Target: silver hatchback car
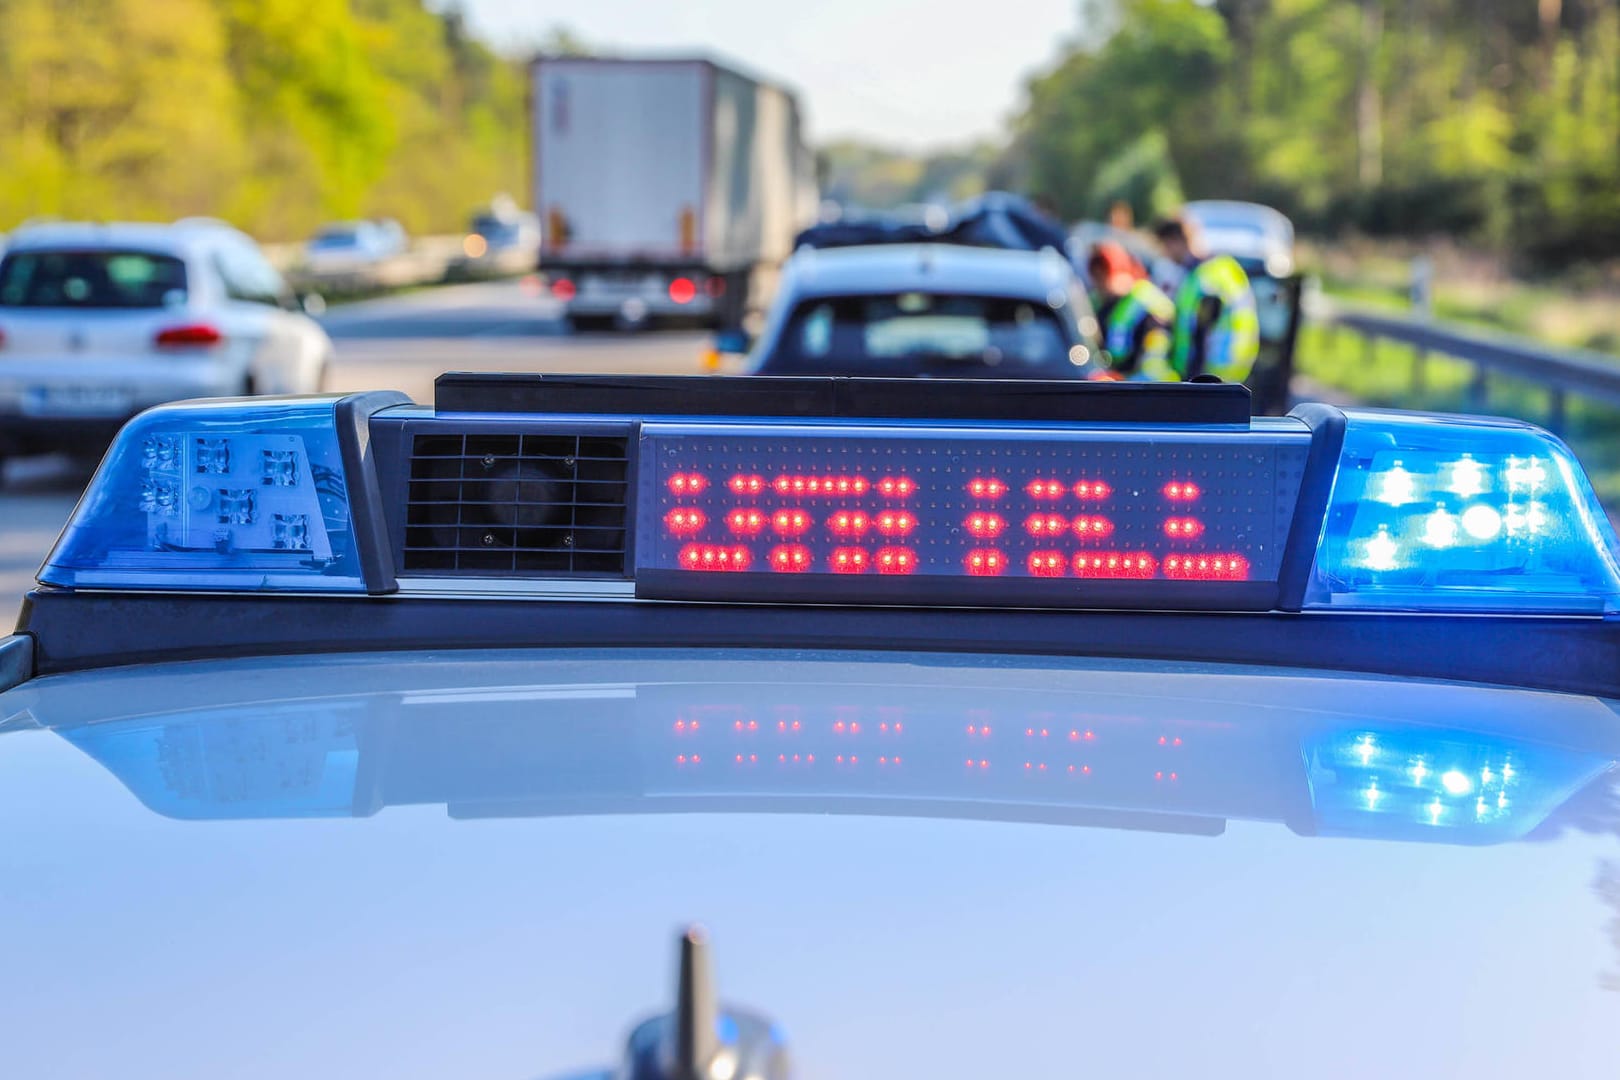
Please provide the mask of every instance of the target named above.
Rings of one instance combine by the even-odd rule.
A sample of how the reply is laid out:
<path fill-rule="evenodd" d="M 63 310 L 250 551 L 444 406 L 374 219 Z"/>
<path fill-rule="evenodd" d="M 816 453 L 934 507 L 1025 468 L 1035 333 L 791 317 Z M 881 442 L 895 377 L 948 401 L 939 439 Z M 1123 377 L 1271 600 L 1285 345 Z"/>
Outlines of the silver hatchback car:
<path fill-rule="evenodd" d="M 320 388 L 333 351 L 330 339 L 250 238 L 222 222 L 190 220 L 172 224 L 57 224 L 28 227 L 13 234 L 0 262 L 0 458 L 55 450 L 97 457 L 123 421 L 149 406 L 183 398 L 310 393 Z"/>

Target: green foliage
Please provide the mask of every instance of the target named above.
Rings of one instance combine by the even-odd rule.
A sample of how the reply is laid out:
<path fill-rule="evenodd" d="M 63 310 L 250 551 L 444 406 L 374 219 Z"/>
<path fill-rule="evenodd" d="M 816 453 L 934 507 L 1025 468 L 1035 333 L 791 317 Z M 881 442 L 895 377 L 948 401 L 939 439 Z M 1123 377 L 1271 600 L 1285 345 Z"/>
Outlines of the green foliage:
<path fill-rule="evenodd" d="M 468 211 L 499 191 L 522 191 L 525 174 L 524 72 L 469 36 L 456 9 L 441 13 L 415 0 L 0 0 L 0 161 L 0 230 L 35 216 L 161 219 L 193 214 L 221 215 L 268 239 L 298 238 L 329 218 L 394 215 L 416 231 L 457 229 Z"/>
<path fill-rule="evenodd" d="M 1105 191 L 1124 190 L 1137 155 L 1156 156 L 1155 173 L 1184 187 L 1189 197 L 1245 197 L 1275 204 L 1309 228 L 1392 234 L 1445 233 L 1501 247 L 1543 268 L 1620 252 L 1620 0 L 1565 0 L 1561 3 L 1489 0 L 1086 0 L 1082 38 L 1050 70 L 1034 79 L 1003 170 L 1025 178 L 1030 189 L 1072 216 L 1096 215 Z M 1163 154 L 1144 148 L 1158 132 L 1166 142 Z"/>
<path fill-rule="evenodd" d="M 993 146 L 982 144 L 924 154 L 912 154 L 851 140 L 829 143 L 820 153 L 822 195 L 843 203 L 873 209 L 887 209 L 909 204 L 956 201 L 986 191 L 988 173 L 998 154 Z"/>
<path fill-rule="evenodd" d="M 1105 219 L 1116 202 L 1123 202 L 1130 206 L 1136 221 L 1150 221 L 1173 213 L 1185 199 L 1171 158 L 1168 139 L 1160 129 L 1153 129 L 1127 145 L 1099 168 L 1088 195 L 1085 216 L 1097 220 Z"/>

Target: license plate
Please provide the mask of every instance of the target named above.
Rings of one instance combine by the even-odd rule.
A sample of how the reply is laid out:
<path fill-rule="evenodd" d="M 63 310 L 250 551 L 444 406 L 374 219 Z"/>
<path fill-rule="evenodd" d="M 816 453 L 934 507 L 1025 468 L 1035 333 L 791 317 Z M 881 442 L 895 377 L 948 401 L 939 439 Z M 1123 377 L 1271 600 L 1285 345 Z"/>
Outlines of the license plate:
<path fill-rule="evenodd" d="M 133 401 L 131 392 L 125 388 L 93 385 L 62 384 L 30 387 L 24 395 L 24 411 L 36 415 L 78 415 L 111 416 L 129 411 Z"/>

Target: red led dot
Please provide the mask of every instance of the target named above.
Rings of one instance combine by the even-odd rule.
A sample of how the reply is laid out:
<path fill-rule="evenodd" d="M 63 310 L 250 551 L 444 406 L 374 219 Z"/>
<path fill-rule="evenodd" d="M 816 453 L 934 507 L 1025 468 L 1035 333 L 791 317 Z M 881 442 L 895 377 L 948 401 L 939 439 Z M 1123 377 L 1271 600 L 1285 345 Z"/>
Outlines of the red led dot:
<path fill-rule="evenodd" d="M 869 523 L 866 513 L 859 511 L 838 511 L 829 517 L 827 523 L 829 529 L 836 535 L 842 537 L 857 537 L 862 535 L 866 532 Z"/>
<path fill-rule="evenodd" d="M 801 725 L 799 721 L 796 720 L 792 722 L 791 727 L 794 731 L 800 730 Z"/>
<path fill-rule="evenodd" d="M 1034 729 L 1030 728 L 1026 728 L 1026 737 L 1033 737 L 1034 733 Z"/>
<path fill-rule="evenodd" d="M 1076 576 L 1092 578 L 1145 579 L 1153 577 L 1157 565 L 1153 556 L 1143 553 L 1093 552 L 1081 552 L 1074 557 L 1073 569 Z"/>
<path fill-rule="evenodd" d="M 865 572 L 870 562 L 870 555 L 865 549 L 857 547 L 840 547 L 834 549 L 829 556 L 829 568 L 835 573 L 856 574 Z"/>
<path fill-rule="evenodd" d="M 977 538 L 993 538 L 1001 534 L 1005 527 L 1005 520 L 998 515 L 989 513 L 973 513 L 965 520 L 966 527 L 970 534 Z"/>
<path fill-rule="evenodd" d="M 912 532 L 916 524 L 916 520 L 913 515 L 905 511 L 884 510 L 877 515 L 875 522 L 877 530 L 885 536 L 905 536 Z"/>
<path fill-rule="evenodd" d="M 901 547 L 882 547 L 874 554 L 879 574 L 909 574 L 915 571 L 917 564 L 917 555 L 912 549 Z"/>
<path fill-rule="evenodd" d="M 975 760 L 969 757 L 966 761 L 966 767 L 971 768 L 975 765 Z"/>
<path fill-rule="evenodd" d="M 756 474 L 734 474 L 728 481 L 727 485 L 730 491 L 738 495 L 757 495 L 762 493 L 765 488 L 764 478 Z"/>
<path fill-rule="evenodd" d="M 1007 485 L 998 478 L 990 477 L 977 477 L 970 480 L 967 487 L 969 493 L 972 497 L 992 500 L 997 499 L 1007 491 Z"/>
<path fill-rule="evenodd" d="M 1066 573 L 1067 559 L 1060 551 L 1035 551 L 1028 556 L 1028 568 L 1031 575 L 1039 577 L 1061 577 Z"/>
<path fill-rule="evenodd" d="M 971 549 L 964 558 L 964 564 L 969 576 L 998 576 L 1004 572 L 1007 562 L 1006 557 L 999 549 Z"/>
<path fill-rule="evenodd" d="M 1112 488 L 1106 481 L 1098 480 L 1080 480 L 1074 486 L 1074 492 L 1077 498 L 1084 500 L 1102 500 L 1108 498 L 1112 493 Z"/>
<path fill-rule="evenodd" d="M 1024 764 L 1024 768 L 1029 771 L 1032 767 L 1031 762 L 1026 761 Z"/>
<path fill-rule="evenodd" d="M 1031 498 L 1039 500 L 1052 500 L 1061 499 L 1066 493 L 1068 489 L 1061 481 L 1042 479 L 1036 479 L 1029 482 L 1025 489 Z"/>
<path fill-rule="evenodd" d="M 676 760 L 677 764 L 685 764 L 687 760 L 686 755 L 682 754 L 677 756 Z"/>
<path fill-rule="evenodd" d="M 1072 527 L 1075 534 L 1081 539 L 1099 539 L 1104 538 L 1112 534 L 1114 530 L 1114 525 L 1110 518 L 1096 515 L 1082 515 L 1074 519 Z"/>
<path fill-rule="evenodd" d="M 835 763 L 841 764 L 845 761 L 844 756 L 840 754 L 835 757 Z"/>
<path fill-rule="evenodd" d="M 1173 782 L 1177 781 L 1180 778 L 1176 772 L 1170 772 L 1170 780 Z"/>
<path fill-rule="evenodd" d="M 794 509 L 783 509 L 775 512 L 771 519 L 773 529 L 779 534 L 785 536 L 796 536 L 801 535 L 810 527 L 810 516 L 802 510 Z"/>
<path fill-rule="evenodd" d="M 1069 526 L 1069 520 L 1062 515 L 1054 514 L 1035 513 L 1026 518 L 1024 525 L 1026 532 L 1035 537 L 1055 537 L 1064 534 Z"/>
<path fill-rule="evenodd" d="M 686 727 L 685 720 L 677 720 L 674 725 L 674 729 L 677 731 L 684 731 Z"/>
<path fill-rule="evenodd" d="M 687 495 L 701 493 L 708 485 L 707 478 L 701 473 L 674 473 L 667 479 L 667 486 L 672 493 L 678 495 Z"/>
<path fill-rule="evenodd" d="M 669 511 L 664 518 L 667 529 L 675 535 L 688 535 L 698 533 L 708 521 L 702 510 L 685 508 L 676 508 Z"/>
<path fill-rule="evenodd" d="M 726 519 L 728 527 L 736 534 L 744 536 L 753 536 L 759 534 L 763 529 L 766 522 L 766 518 L 763 512 L 758 509 L 738 508 L 729 513 Z"/>
<path fill-rule="evenodd" d="M 982 758 L 978 763 L 978 767 L 982 770 L 988 768 L 988 761 Z"/>
<path fill-rule="evenodd" d="M 688 544 L 683 547 L 677 557 L 682 567 L 704 571 L 744 571 L 751 564 L 752 555 L 748 547 L 704 544 Z"/>
<path fill-rule="evenodd" d="M 1170 518 L 1164 522 L 1164 531 L 1167 536 L 1176 539 L 1190 539 L 1195 538 L 1204 532 L 1204 525 L 1199 519 L 1188 517 Z"/>
<path fill-rule="evenodd" d="M 1091 770 L 1090 765 L 1084 765 L 1081 770 L 1083 774 L 1090 774 Z"/>
<path fill-rule="evenodd" d="M 780 545 L 770 549 L 769 562 L 772 571 L 786 573 L 800 573 L 808 571 L 812 564 L 812 556 L 809 548 L 802 545 Z"/>
<path fill-rule="evenodd" d="M 1164 777 L 1163 771 L 1156 771 L 1153 778 L 1157 781 L 1162 781 Z"/>
<path fill-rule="evenodd" d="M 1191 481 L 1169 481 L 1162 490 L 1165 497 L 1173 501 L 1192 501 L 1198 498 L 1201 493 L 1199 486 Z"/>
<path fill-rule="evenodd" d="M 1182 739 L 1178 736 L 1173 739 L 1172 745 L 1177 746 L 1182 745 Z"/>
<path fill-rule="evenodd" d="M 1248 580 L 1250 565 L 1245 557 L 1235 554 L 1193 555 L 1167 556 L 1164 567 L 1166 577 L 1183 580 L 1232 581 Z"/>

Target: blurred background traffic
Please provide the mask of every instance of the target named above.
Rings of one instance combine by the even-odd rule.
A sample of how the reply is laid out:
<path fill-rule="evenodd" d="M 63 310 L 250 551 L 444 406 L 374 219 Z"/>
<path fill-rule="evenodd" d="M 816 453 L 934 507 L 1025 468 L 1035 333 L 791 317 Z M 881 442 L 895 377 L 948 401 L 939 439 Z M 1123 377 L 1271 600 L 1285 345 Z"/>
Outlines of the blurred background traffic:
<path fill-rule="evenodd" d="M 783 10 L 731 0 L 675 5 L 619 0 L 585 6 L 488 0 L 0 0 L 0 592 L 22 592 L 115 425 L 136 409 L 173 396 L 398 388 L 430 401 L 432 377 L 447 369 L 671 372 L 848 370 L 911 376 L 1151 377 L 1155 356 L 1121 363 L 1118 304 L 1140 279 L 1175 303 L 1186 263 L 1230 254 L 1247 275 L 1259 341 L 1255 364 L 1216 372 L 1249 381 L 1260 412 L 1308 399 L 1506 413 L 1552 425 L 1576 445 L 1611 508 L 1620 498 L 1620 0 L 1007 0 L 989 18 L 978 5 L 832 1 Z M 1166 371 L 1183 349 L 1171 313 L 1140 324 L 1163 330 Z M 1180 257 L 1155 224 L 1184 222 L 1198 251 Z"/>

